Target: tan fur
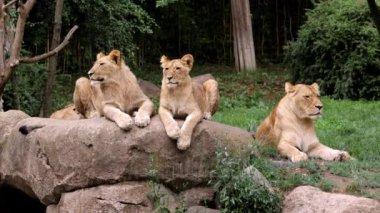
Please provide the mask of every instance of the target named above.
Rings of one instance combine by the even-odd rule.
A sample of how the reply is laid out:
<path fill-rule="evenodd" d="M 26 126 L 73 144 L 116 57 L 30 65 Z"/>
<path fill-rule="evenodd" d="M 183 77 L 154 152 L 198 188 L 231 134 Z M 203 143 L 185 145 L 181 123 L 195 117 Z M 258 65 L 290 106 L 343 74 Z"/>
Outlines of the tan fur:
<path fill-rule="evenodd" d="M 347 152 L 330 148 L 320 143 L 315 131 L 313 120 L 319 118 L 321 115 L 323 105 L 320 98 L 319 86 L 315 83 L 311 85 L 298 84 L 294 85 L 286 82 L 285 87 L 286 95 L 283 97 L 275 108 L 270 114 L 261 124 L 256 133 L 256 138 L 261 144 L 276 147 L 280 154 L 287 157 L 294 162 L 306 160 L 310 157 L 316 157 L 324 160 L 337 161 L 342 161 L 349 160 L 351 157 Z"/>
<path fill-rule="evenodd" d="M 165 56 L 161 56 L 161 66 L 163 69 L 163 75 L 160 99 L 159 115 L 165 127 L 168 136 L 173 139 L 178 139 L 177 144 L 178 149 L 185 150 L 190 147 L 192 133 L 194 128 L 202 119 L 210 119 L 212 115 L 216 112 L 219 99 L 218 83 L 212 79 L 207 80 L 202 84 L 196 82 L 192 82 L 189 72 L 191 71 L 193 64 L 193 56 L 190 54 L 186 54 L 180 59 L 170 60 Z M 180 128 L 174 118 L 186 118 L 182 128 Z"/>
<path fill-rule="evenodd" d="M 89 72 L 90 79 L 82 77 L 77 80 L 75 85 L 74 98 L 75 109 L 85 118 L 89 118 L 103 116 L 115 122 L 122 129 L 127 130 L 131 128 L 134 122 L 138 127 L 146 127 L 150 122 L 150 116 L 153 114 L 154 106 L 151 100 L 144 94 L 139 86 L 136 78 L 121 58 L 120 51 L 114 50 L 106 56 L 102 53 L 97 54 L 97 59 Z M 131 116 L 134 112 L 136 115 L 133 122 Z"/>
<path fill-rule="evenodd" d="M 82 115 L 76 111 L 74 104 L 71 104 L 67 106 L 66 107 L 51 114 L 50 118 L 55 119 L 73 120 L 75 120 L 84 118 L 83 115 Z"/>

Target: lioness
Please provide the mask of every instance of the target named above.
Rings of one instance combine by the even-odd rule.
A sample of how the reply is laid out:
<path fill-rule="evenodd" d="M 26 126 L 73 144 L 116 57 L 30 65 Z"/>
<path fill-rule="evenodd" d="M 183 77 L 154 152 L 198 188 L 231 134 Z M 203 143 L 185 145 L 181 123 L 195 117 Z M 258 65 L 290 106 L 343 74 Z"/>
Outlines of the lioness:
<path fill-rule="evenodd" d="M 194 128 L 202 119 L 210 119 L 217 109 L 217 105 L 219 101 L 219 97 L 218 84 L 214 79 L 210 79 L 201 84 L 191 80 L 189 73 L 192 68 L 194 60 L 192 54 L 186 54 L 181 59 L 169 60 L 166 56 L 162 56 L 160 62 L 163 69 L 163 76 L 160 97 L 159 115 L 163 123 L 168 136 L 173 139 L 178 139 L 177 144 L 177 148 L 181 150 L 185 150 L 190 146 L 192 133 Z M 181 130 L 174 118 L 186 118 Z"/>
<path fill-rule="evenodd" d="M 93 66 L 88 73 L 90 79 L 83 77 L 79 78 L 76 82 L 74 94 L 74 103 L 76 111 L 80 113 L 85 118 L 89 118 L 103 116 L 115 122 L 122 129 L 127 130 L 131 128 L 134 122 L 138 127 L 146 127 L 150 122 L 150 117 L 154 110 L 153 102 L 143 93 L 138 84 L 135 76 L 121 58 L 120 50 L 113 50 L 107 55 L 99 53 Z M 131 115 L 136 111 L 136 115 L 133 122 Z"/>
<path fill-rule="evenodd" d="M 55 119 L 73 120 L 81 119 L 84 118 L 82 114 L 78 113 L 75 108 L 74 104 L 71 104 L 67 106 L 66 107 L 51 114 L 50 118 Z"/>
<path fill-rule="evenodd" d="M 270 145 L 276 148 L 280 154 L 288 157 L 293 162 L 307 160 L 308 156 L 320 158 L 324 160 L 335 161 L 345 161 L 350 159 L 350 155 L 346 151 L 336 150 L 328 147 L 320 143 L 316 135 L 313 120 L 318 118 L 321 116 L 323 105 L 320 99 L 319 85 L 315 83 L 308 85 L 301 84 L 293 85 L 287 82 L 285 86 L 286 95 L 283 97 L 275 108 L 265 120 L 260 125 L 256 133 L 256 138 L 262 145 Z"/>

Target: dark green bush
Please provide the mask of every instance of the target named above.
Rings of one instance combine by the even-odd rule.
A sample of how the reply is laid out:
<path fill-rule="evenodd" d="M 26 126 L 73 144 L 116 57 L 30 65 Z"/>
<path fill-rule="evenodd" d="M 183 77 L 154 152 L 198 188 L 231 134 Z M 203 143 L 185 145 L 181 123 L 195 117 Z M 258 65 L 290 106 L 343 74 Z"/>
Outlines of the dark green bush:
<path fill-rule="evenodd" d="M 242 160 L 241 160 L 239 156 L 232 156 L 227 150 L 219 149 L 217 152 L 217 160 L 215 169 L 211 172 L 212 179 L 211 183 L 213 184 L 217 192 L 218 198 L 222 208 L 222 212 L 235 213 L 264 212 L 280 212 L 281 208 L 280 196 L 276 193 L 272 193 L 266 188 L 254 182 L 251 176 L 242 171 L 248 164 Z"/>
<path fill-rule="evenodd" d="M 20 109 L 24 111 L 28 114 L 32 116 L 38 116 L 40 110 L 42 97 L 45 84 L 47 77 L 47 68 L 46 64 L 19 64 L 13 72 L 11 81 L 7 83 L 4 93 L 4 107 L 6 110 L 11 109 Z"/>
<path fill-rule="evenodd" d="M 290 43 L 286 48 L 286 61 L 293 75 L 293 81 L 308 83 L 315 82 L 319 83 L 323 94 L 330 95 L 335 98 L 346 98 L 357 99 L 361 98 L 370 99 L 380 99 L 380 38 L 372 21 L 366 1 L 362 0 L 332 0 L 318 2 L 314 9 L 307 12 L 307 21 L 300 29 L 298 33 L 298 39 Z"/>

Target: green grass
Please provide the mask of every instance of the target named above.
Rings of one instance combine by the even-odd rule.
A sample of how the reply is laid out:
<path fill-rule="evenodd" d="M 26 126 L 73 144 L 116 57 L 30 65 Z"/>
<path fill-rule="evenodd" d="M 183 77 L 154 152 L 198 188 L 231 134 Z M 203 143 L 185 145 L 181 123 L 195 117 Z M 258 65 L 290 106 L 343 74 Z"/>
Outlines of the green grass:
<path fill-rule="evenodd" d="M 302 164 L 295 167 L 303 172 L 294 172 L 296 168 L 280 168 L 276 166 L 267 166 L 271 164 L 270 159 L 280 158 L 272 153 L 271 156 L 267 156 L 264 160 L 254 160 L 253 164 L 258 168 L 262 167 L 261 172 L 276 186 L 281 190 L 289 190 L 295 186 L 307 184 L 319 187 L 327 191 L 331 191 L 335 187 L 337 187 L 333 181 L 324 178 L 323 174 L 327 172 L 336 175 L 352 179 L 352 183 L 347 188 L 348 193 L 358 194 L 371 197 L 380 198 L 380 101 L 366 101 L 334 100 L 326 96 L 322 100 L 324 104 L 324 113 L 321 119 L 316 121 L 317 134 L 321 142 L 326 145 L 336 149 L 341 149 L 347 151 L 356 159 L 350 162 L 322 162 L 316 159 L 308 161 L 309 165 Z M 220 110 L 213 116 L 213 120 L 234 126 L 249 130 L 255 130 L 268 114 L 283 95 L 282 86 L 286 78 L 284 74 L 282 78 L 284 79 L 280 84 L 281 74 L 271 73 L 267 74 L 253 74 L 252 77 L 248 77 L 244 74 L 235 76 L 232 81 L 230 76 L 218 76 L 222 83 L 222 97 Z M 271 77 L 276 76 L 275 80 L 271 81 L 267 81 L 266 86 L 259 86 L 265 83 L 262 79 L 256 77 L 266 77 Z M 248 88 L 253 86 L 259 88 L 249 95 Z M 367 189 L 377 189 L 375 193 L 369 193 Z M 223 85 L 223 79 L 231 79 Z M 265 91 L 268 87 L 272 88 L 269 92 Z M 266 98 L 272 93 L 271 99 Z M 235 82 L 240 82 L 238 87 Z"/>

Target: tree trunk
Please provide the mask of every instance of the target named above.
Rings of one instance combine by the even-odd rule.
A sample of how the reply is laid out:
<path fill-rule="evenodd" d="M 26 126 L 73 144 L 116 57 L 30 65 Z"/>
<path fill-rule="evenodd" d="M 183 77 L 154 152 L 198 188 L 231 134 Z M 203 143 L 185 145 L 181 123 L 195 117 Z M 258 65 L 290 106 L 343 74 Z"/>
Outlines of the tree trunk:
<path fill-rule="evenodd" d="M 380 11 L 378 6 L 377 5 L 375 0 L 367 0 L 372 17 L 373 20 L 376 26 L 378 33 L 379 35 L 380 33 Z"/>
<path fill-rule="evenodd" d="M 19 5 L 18 10 L 18 17 L 16 27 L 15 35 L 10 51 L 10 55 L 9 59 L 5 61 L 4 54 L 5 34 L 2 33 L 0 36 L 0 49 L 3 51 L 0 51 L 0 96 L 2 96 L 4 89 L 6 84 L 10 78 L 13 68 L 18 65 L 22 42 L 24 34 L 25 23 L 30 11 L 33 7 L 36 1 L 34 0 L 28 0 L 23 4 Z M 10 5 L 8 4 L 4 5 L 4 1 L 0 1 L 0 6 L 2 11 L 0 13 L 0 31 L 5 33 L 5 18 L 6 14 L 5 11 Z M 15 1 L 11 1 L 11 3 L 15 3 Z"/>
<path fill-rule="evenodd" d="M 42 60 L 56 54 L 64 48 L 68 43 L 73 34 L 78 28 L 78 26 L 74 26 L 68 33 L 62 43 L 52 50 L 46 53 L 32 57 L 24 57 L 20 58 L 20 54 L 24 33 L 26 21 L 28 17 L 31 10 L 36 2 L 36 0 L 29 0 L 23 1 L 13 0 L 5 4 L 3 0 L 0 0 L 0 99 L 3 95 L 5 86 L 9 80 L 14 69 L 19 63 L 34 63 L 40 60 Z M 6 17 L 10 17 L 6 15 L 6 10 L 16 4 L 18 6 L 17 9 L 18 14 L 16 26 L 14 29 L 14 38 L 12 32 L 13 28 L 10 29 L 6 24 Z M 10 46 L 6 43 L 6 39 L 13 40 Z M 9 55 L 9 59 L 5 59 L 5 54 Z M 6 33 L 12 33 L 8 35 Z"/>
<path fill-rule="evenodd" d="M 52 110 L 52 100 L 55 82 L 56 75 L 57 59 L 57 53 L 49 58 L 48 67 L 48 77 L 44 93 L 44 99 L 42 105 L 42 117 L 47 117 L 51 114 Z M 55 15 L 54 19 L 53 34 L 53 38 L 52 38 L 50 50 L 52 50 L 56 48 L 60 43 L 61 26 L 62 22 L 62 14 L 63 4 L 64 0 L 56 0 Z"/>
<path fill-rule="evenodd" d="M 244 70 L 256 70 L 256 61 L 254 47 L 251 19 L 249 0 L 231 0 L 231 7 L 233 28 L 234 46 L 235 68 L 237 71 Z"/>

